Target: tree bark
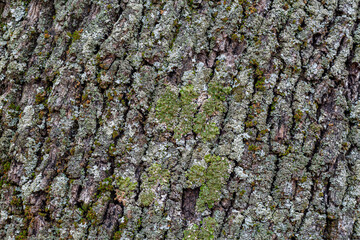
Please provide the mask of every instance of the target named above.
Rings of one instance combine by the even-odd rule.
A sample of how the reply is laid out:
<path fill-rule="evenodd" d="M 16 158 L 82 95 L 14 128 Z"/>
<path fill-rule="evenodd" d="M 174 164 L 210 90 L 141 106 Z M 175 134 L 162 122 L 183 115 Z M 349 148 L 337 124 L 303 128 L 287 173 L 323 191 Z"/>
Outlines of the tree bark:
<path fill-rule="evenodd" d="M 360 103 L 359 99 L 360 53 L 360 0 L 237 0 L 120 0 L 32 0 L 24 1 L 0 0 L 0 239 L 360 239 Z"/>

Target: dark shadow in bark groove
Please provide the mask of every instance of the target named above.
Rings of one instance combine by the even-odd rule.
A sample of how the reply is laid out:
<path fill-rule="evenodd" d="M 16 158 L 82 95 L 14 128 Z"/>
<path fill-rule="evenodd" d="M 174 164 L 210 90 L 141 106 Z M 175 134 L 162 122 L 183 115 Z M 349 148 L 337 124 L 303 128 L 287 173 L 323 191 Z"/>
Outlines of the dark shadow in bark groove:
<path fill-rule="evenodd" d="M 189 189 L 184 189 L 183 193 L 182 202 L 182 214 L 184 215 L 186 220 L 194 220 L 196 211 L 195 209 L 196 205 L 196 201 L 199 196 L 200 188 L 198 187 L 199 188 Z"/>

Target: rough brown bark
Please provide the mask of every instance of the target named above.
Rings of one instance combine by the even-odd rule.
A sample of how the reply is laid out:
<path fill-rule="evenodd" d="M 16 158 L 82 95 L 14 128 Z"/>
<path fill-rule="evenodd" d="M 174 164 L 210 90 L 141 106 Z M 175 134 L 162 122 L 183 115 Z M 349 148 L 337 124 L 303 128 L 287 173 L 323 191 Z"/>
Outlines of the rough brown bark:
<path fill-rule="evenodd" d="M 0 1 L 0 239 L 360 239 L 359 205 L 360 189 L 360 114 L 359 88 L 360 32 L 359 0 L 257 0 L 219 1 L 197 0 L 56 0 Z"/>

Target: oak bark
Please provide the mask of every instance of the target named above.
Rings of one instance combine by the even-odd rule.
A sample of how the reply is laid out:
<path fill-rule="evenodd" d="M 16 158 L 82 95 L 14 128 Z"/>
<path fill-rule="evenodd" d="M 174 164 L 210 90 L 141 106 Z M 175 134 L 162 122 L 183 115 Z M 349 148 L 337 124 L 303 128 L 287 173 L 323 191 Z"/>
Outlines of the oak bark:
<path fill-rule="evenodd" d="M 359 99 L 360 53 L 360 0 L 355 0 L 223 0 L 219 1 L 199 0 L 34 0 L 24 1 L 0 0 L 0 239 L 360 239 L 360 103 Z"/>

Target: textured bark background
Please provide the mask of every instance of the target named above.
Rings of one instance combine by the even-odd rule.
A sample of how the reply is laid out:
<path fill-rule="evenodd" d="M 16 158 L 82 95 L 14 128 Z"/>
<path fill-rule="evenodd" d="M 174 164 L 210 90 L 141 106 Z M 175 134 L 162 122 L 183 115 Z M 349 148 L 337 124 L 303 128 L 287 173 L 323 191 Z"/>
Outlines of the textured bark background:
<path fill-rule="evenodd" d="M 199 0 L 30 0 L 24 1 L 0 0 L 0 239 L 360 239 L 360 111 L 359 90 L 360 30 L 360 0 L 223 0 L 219 1 Z"/>

